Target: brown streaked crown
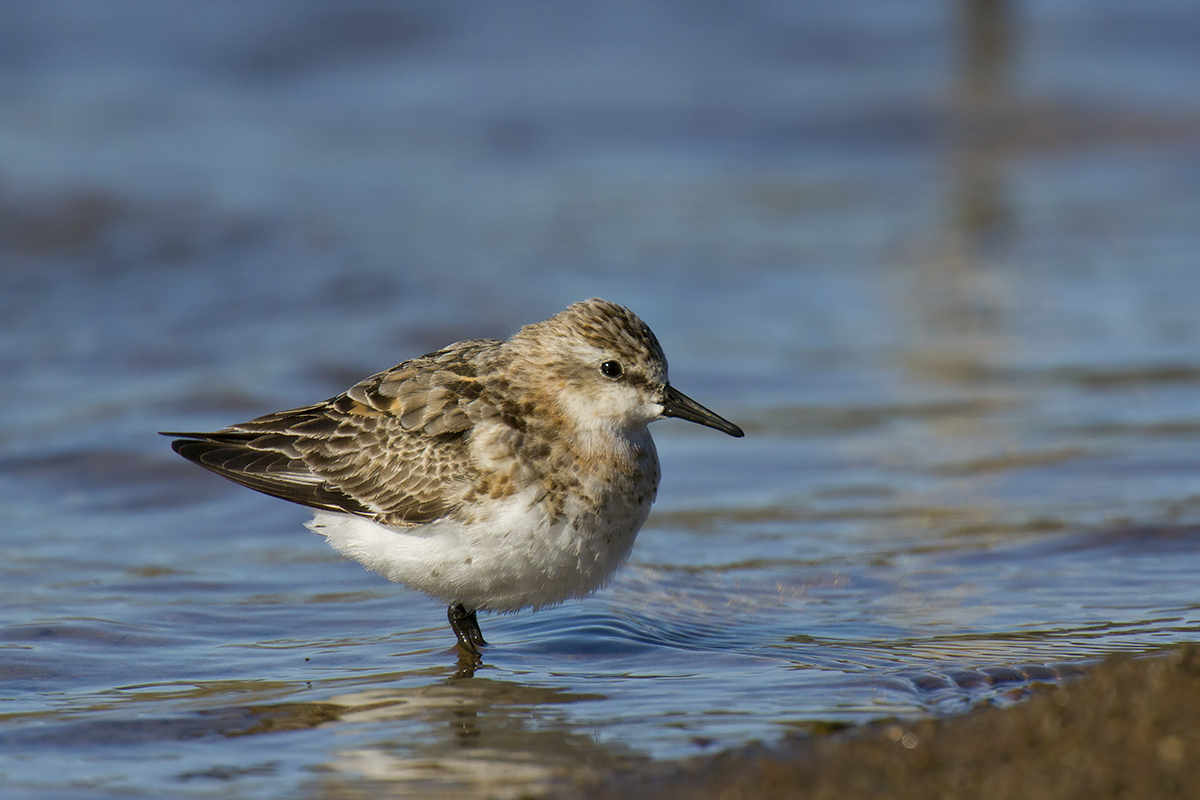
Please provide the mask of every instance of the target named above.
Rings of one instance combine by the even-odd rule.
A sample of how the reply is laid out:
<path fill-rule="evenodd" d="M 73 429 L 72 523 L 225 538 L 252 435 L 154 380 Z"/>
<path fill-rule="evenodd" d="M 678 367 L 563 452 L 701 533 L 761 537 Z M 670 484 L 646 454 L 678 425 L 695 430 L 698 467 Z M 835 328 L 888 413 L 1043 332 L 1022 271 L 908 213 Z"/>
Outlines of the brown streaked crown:
<path fill-rule="evenodd" d="M 516 345 L 542 351 L 552 363 L 576 351 L 580 343 L 625 362 L 626 367 L 639 365 L 649 373 L 647 377 L 656 382 L 665 384 L 667 380 L 667 361 L 659 341 L 648 325 L 630 310 L 618 304 L 598 298 L 590 298 L 573 304 L 547 320 L 524 326 L 509 341 Z"/>

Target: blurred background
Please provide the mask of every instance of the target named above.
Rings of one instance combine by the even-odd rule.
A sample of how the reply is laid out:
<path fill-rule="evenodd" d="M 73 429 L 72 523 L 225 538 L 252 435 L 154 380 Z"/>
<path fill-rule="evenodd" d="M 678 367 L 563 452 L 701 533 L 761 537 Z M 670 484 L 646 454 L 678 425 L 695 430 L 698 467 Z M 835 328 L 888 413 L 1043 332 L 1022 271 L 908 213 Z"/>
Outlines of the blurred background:
<path fill-rule="evenodd" d="M 0 679 L 0 772 L 10 796 L 520 796 L 649 760 L 701 754 L 833 723 L 960 712 L 982 701 L 1008 703 L 1033 679 L 1055 679 L 1104 654 L 1200 639 L 1200 270 L 1200 7 L 1188 0 L 980 0 L 853 3 L 745 2 L 205 2 L 44 2 L 0 4 Z M 665 473 L 658 504 L 626 568 L 607 591 L 553 610 L 483 620 L 493 645 L 476 677 L 457 679 L 443 607 L 341 560 L 302 527 L 305 511 L 232 486 L 178 459 L 155 431 L 211 429 L 334 395 L 369 374 L 463 337 L 501 337 L 591 295 L 626 304 L 653 326 L 671 361 L 673 384 L 747 429 L 742 441 L 675 421 L 654 426 Z"/>

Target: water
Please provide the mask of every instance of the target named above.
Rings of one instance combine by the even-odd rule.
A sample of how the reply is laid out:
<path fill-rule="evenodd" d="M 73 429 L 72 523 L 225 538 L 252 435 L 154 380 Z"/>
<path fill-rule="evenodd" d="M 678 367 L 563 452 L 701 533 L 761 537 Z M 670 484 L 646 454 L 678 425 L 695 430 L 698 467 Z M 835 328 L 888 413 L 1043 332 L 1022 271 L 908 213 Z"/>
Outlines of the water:
<path fill-rule="evenodd" d="M 739 9 L 639 4 L 547 10 L 541 5 L 210 4 L 185 10 L 138 2 L 17 5 L 0 11 L 0 375 L 0 677 L 0 777 L 10 797 L 510 797 L 644 761 L 700 754 L 830 723 L 961 712 L 981 702 L 1014 703 L 1032 680 L 1057 679 L 1106 654 L 1200 639 L 1200 316 L 1199 88 L 1195 81 L 1200 19 L 1188 3 L 1024 7 L 1011 28 L 970 27 L 939 3 L 867 11 L 764 3 Z M 176 457 L 155 430 L 212 428 L 329 396 L 376 370 L 466 336 L 502 336 L 592 294 L 628 304 L 655 328 L 671 360 L 673 384 L 747 429 L 742 441 L 672 420 L 654 425 L 665 473 L 659 501 L 628 565 L 605 592 L 549 611 L 482 619 L 492 645 L 474 678 L 456 678 L 444 607 L 346 563 L 302 527 L 305 511 L 229 485 Z"/>

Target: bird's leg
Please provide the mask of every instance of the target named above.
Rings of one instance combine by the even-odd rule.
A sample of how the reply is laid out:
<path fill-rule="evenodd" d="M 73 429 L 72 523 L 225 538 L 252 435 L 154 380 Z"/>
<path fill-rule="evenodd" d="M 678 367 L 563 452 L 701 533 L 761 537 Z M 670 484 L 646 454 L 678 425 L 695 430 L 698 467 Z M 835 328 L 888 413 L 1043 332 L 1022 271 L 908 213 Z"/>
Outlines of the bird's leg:
<path fill-rule="evenodd" d="M 466 626 L 471 640 L 475 645 L 480 647 L 488 645 L 482 634 L 480 626 L 477 619 L 477 612 L 474 609 L 467 614 Z"/>
<path fill-rule="evenodd" d="M 468 612 L 460 602 L 448 606 L 448 619 L 452 629 L 456 636 L 459 647 L 465 652 L 478 660 L 481 656 L 477 645 L 483 643 L 476 616 L 474 611 Z"/>

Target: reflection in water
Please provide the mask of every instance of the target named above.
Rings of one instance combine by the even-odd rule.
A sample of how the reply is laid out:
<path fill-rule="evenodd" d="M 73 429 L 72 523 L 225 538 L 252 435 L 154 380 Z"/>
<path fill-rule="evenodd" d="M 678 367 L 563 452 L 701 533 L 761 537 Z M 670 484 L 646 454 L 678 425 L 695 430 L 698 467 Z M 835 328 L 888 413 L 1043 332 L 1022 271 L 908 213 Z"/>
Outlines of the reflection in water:
<path fill-rule="evenodd" d="M 347 797 L 480 798 L 515 797 L 546 789 L 555 783 L 595 776 L 641 760 L 631 750 L 587 734 L 571 732 L 555 715 L 554 709 L 577 703 L 605 700 L 604 696 L 488 679 L 454 677 L 441 683 L 413 688 L 376 689 L 331 696 L 322 702 L 286 702 L 213 708 L 163 718 L 127 712 L 119 718 L 58 722 L 53 715 L 36 715 L 21 725 L 10 722 L 0 741 L 10 752 L 69 747 L 95 754 L 98 762 L 127 748 L 140 748 L 148 759 L 163 744 L 225 739 L 244 741 L 246 752 L 289 749 L 287 735 L 327 726 L 342 732 L 343 744 L 329 753 L 333 760 L 321 765 L 311 793 L 322 798 Z M 186 768 L 175 773 L 175 780 L 186 785 L 202 785 L 279 772 L 283 758 L 236 766 L 220 765 L 205 769 Z M 263 692 L 259 686 L 219 687 L 214 696 Z M 211 693 L 207 687 L 196 687 L 199 694 Z"/>
<path fill-rule="evenodd" d="M 1002 321 L 1002 293 L 983 269 L 987 256 L 1001 245 L 1010 220 L 1004 185 L 1005 159 L 1012 146 L 1005 138 L 1011 131 L 1012 103 L 1008 86 L 1015 36 L 1010 0 L 962 0 L 960 7 L 960 70 L 952 120 L 952 146 L 945 151 L 950 183 L 945 237 L 934 256 L 927 259 L 916 298 L 936 352 L 922 366 L 963 374 L 964 366 L 981 364 Z"/>
<path fill-rule="evenodd" d="M 1004 153 L 1012 148 L 1004 137 L 1013 130 L 1010 121 L 1012 107 L 1009 82 L 1012 73 L 1016 31 L 1013 0 L 960 0 L 961 75 L 956 106 L 956 144 L 951 150 L 954 180 L 953 240 L 965 249 L 964 260 L 971 260 L 996 245 L 1010 222 L 1011 212 L 1005 199 L 1004 178 Z"/>
<path fill-rule="evenodd" d="M 569 704 L 606 699 L 601 695 L 585 694 L 491 679 L 454 677 L 441 684 L 411 689 L 380 689 L 329 698 L 345 708 L 341 723 L 371 734 L 370 739 L 339 750 L 327 767 L 335 771 L 316 780 L 313 792 L 318 797 L 506 798 L 540 793 L 558 783 L 596 776 L 638 760 L 629 750 L 582 733 L 572 733 L 555 722 L 555 709 Z"/>
<path fill-rule="evenodd" d="M 460 650 L 456 649 L 457 655 L 457 661 L 455 677 L 462 679 L 472 678 L 482 664 L 481 660 L 472 655 Z"/>
<path fill-rule="evenodd" d="M 921 351 L 910 359 L 910 365 L 934 377 L 953 381 L 972 374 L 987 360 L 1003 322 L 1004 292 L 995 275 L 984 272 L 987 257 L 1001 245 L 1010 220 L 1004 185 L 1005 159 L 1012 146 L 1005 138 L 1011 131 L 1012 104 L 1008 85 L 1016 32 L 1010 0 L 961 0 L 959 7 L 960 71 L 951 123 L 951 146 L 945 150 L 950 184 L 944 239 L 924 262 L 919 283 L 912 294 L 924 324 L 926 338 Z"/>

